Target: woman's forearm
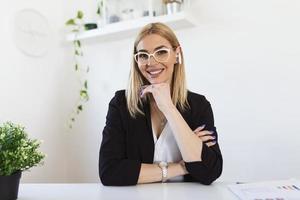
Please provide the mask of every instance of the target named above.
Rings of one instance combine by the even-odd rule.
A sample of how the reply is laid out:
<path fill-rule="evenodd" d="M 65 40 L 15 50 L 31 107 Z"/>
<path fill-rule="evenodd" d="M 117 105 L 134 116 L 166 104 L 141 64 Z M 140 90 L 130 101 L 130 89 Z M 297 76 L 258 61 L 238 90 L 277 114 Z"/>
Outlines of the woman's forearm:
<path fill-rule="evenodd" d="M 139 175 L 138 184 L 145 183 L 161 182 L 162 180 L 162 171 L 158 164 L 145 164 L 143 163 L 141 167 L 140 173 Z M 167 179 L 182 175 L 184 175 L 187 173 L 183 166 L 181 164 L 177 163 L 169 163 L 168 168 L 168 172 Z"/>
<path fill-rule="evenodd" d="M 172 130 L 177 143 L 181 153 L 184 161 L 187 162 L 202 161 L 201 155 L 202 151 L 202 147 L 203 143 L 202 142 L 193 132 L 183 118 L 180 113 L 174 105 L 171 105 L 164 113 Z"/>

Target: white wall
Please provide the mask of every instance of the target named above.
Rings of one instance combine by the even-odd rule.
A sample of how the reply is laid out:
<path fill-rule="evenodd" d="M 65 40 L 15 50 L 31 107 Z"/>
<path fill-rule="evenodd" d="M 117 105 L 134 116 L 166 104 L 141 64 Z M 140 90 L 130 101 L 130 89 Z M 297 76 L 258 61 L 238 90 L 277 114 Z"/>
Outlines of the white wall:
<path fill-rule="evenodd" d="M 0 123 L 8 120 L 17 123 L 24 125 L 30 136 L 44 141 L 41 148 L 47 155 L 44 166 L 32 168 L 30 173 L 23 173 L 22 181 L 27 182 L 66 182 L 66 162 L 65 160 L 67 147 L 64 140 L 65 134 L 64 123 L 71 108 L 71 104 L 76 91 L 72 92 L 76 78 L 73 78 L 73 70 L 69 68 L 64 55 L 65 51 L 61 43 L 62 39 L 61 31 L 61 27 L 63 23 L 62 16 L 63 11 L 60 1 L 46 1 L 30 0 L 28 1 L 1 1 L 0 11 L 1 15 L 0 22 L 1 26 L 0 49 L 1 64 L 0 65 Z M 51 31 L 50 40 L 50 45 L 46 56 L 35 58 L 26 56 L 16 47 L 13 35 L 14 16 L 19 11 L 27 8 L 32 8 L 41 12 L 49 21 Z"/>
<path fill-rule="evenodd" d="M 221 147 L 224 155 L 224 167 L 223 180 L 258 180 L 279 178 L 300 177 L 300 160 L 296 153 L 300 151 L 299 138 L 300 127 L 296 123 L 300 121 L 300 110 L 298 103 L 300 99 L 299 86 L 300 60 L 299 37 L 300 29 L 297 25 L 300 18 L 299 10 L 300 6 L 299 1 L 265 1 L 202 1 L 197 4 L 202 7 L 203 13 L 199 17 L 203 23 L 199 28 L 180 33 L 185 50 L 186 59 L 188 64 L 188 74 L 190 86 L 195 90 L 204 93 L 212 102 L 214 108 L 217 127 L 219 131 Z M 196 38 L 186 36 L 194 34 Z"/>
<path fill-rule="evenodd" d="M 297 87 L 300 83 L 297 77 L 300 72 L 300 43 L 299 34 L 300 4 L 298 0 L 283 1 L 285 0 L 221 1 L 212 0 L 206 1 L 191 1 L 198 21 L 197 27 L 176 32 L 181 42 L 185 56 L 189 89 L 204 94 L 211 101 L 214 111 L 216 124 L 219 134 L 219 141 L 224 157 L 224 171 L 220 180 L 244 181 L 300 177 L 300 160 L 297 155 L 300 149 L 299 136 L 300 129 L 297 123 L 300 119 L 300 109 L 298 104 L 300 97 Z M 47 152 L 48 157 L 44 166 L 33 170 L 24 177 L 23 181 L 32 182 L 98 182 L 98 152 L 109 100 L 117 89 L 125 88 L 127 81 L 134 37 L 126 39 L 99 43 L 88 42 L 84 46 L 86 58 L 91 67 L 89 78 L 90 94 L 91 98 L 77 122 L 72 133 L 67 133 L 63 125 L 76 97 L 77 88 L 75 76 L 72 70 L 72 57 L 70 45 L 60 43 L 63 22 L 74 15 L 77 9 L 82 9 L 90 20 L 95 20 L 93 2 L 77 0 L 70 5 L 66 2 L 50 1 L 42 4 L 32 1 L 31 6 L 37 6 L 45 12 L 51 22 L 54 32 L 53 47 L 46 57 L 37 60 L 25 57 L 15 49 L 11 41 L 8 20 L 1 18 L 5 23 L 4 38 L 1 33 L 0 43 L 6 48 L 1 50 L 0 88 L 5 97 L 0 100 L 0 121 L 9 119 L 25 124 L 33 136 L 44 139 L 43 149 Z M 17 5 L 10 3 L 5 8 L 1 6 L 0 11 L 10 17 Z"/>

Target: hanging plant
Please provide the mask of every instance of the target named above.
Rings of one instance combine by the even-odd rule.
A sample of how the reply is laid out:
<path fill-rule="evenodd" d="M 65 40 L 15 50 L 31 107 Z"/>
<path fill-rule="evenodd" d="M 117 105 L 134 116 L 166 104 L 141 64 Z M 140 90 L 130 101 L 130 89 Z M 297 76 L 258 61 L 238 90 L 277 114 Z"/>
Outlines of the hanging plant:
<path fill-rule="evenodd" d="M 96 12 L 101 18 L 103 9 L 104 4 L 103 0 L 97 0 L 97 12 Z"/>
<path fill-rule="evenodd" d="M 88 87 L 88 80 L 87 82 L 86 76 L 89 71 L 89 66 L 83 63 L 83 54 L 81 41 L 78 38 L 78 34 L 83 30 L 84 30 L 83 12 L 81 11 L 77 11 L 77 14 L 75 18 L 71 18 L 66 22 L 66 26 L 70 27 L 73 29 L 71 31 L 75 34 L 75 38 L 73 42 L 74 58 L 74 69 L 78 77 L 80 84 L 79 97 L 74 109 L 73 110 L 68 120 L 68 128 L 72 128 L 75 121 L 76 117 L 79 113 L 83 111 L 83 104 L 87 102 L 89 100 Z"/>
<path fill-rule="evenodd" d="M 105 25 L 104 12 L 104 0 L 96 0 L 96 5 L 97 3 L 96 7 L 97 9 L 96 14 L 97 14 L 99 18 L 97 24 L 98 22 L 98 28 L 100 28 L 104 26 Z"/>

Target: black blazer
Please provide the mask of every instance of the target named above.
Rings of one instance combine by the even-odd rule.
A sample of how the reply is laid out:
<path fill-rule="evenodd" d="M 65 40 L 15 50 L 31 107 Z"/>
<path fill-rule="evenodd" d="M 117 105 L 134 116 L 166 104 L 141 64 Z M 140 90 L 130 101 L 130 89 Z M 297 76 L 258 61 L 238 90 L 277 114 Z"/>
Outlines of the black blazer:
<path fill-rule="evenodd" d="M 127 185 L 133 185 L 137 184 L 141 166 L 142 163 L 153 163 L 154 151 L 154 145 L 151 122 L 149 103 L 145 103 L 143 107 L 144 115 L 139 115 L 135 118 L 131 117 L 127 108 L 125 94 L 125 90 L 121 90 L 116 92 L 110 103 L 106 119 L 99 156 L 99 171 L 100 179 L 103 185 L 116 185 L 120 186 Z M 185 162 L 186 169 L 190 173 L 184 176 L 184 181 L 189 182 L 199 182 L 203 184 L 209 185 L 221 175 L 222 169 L 222 157 L 218 143 L 208 148 L 204 143 L 202 153 L 202 161 L 192 162 Z M 217 139 L 217 133 L 214 124 L 214 120 L 211 106 L 204 96 L 188 91 L 187 99 L 191 108 L 183 112 L 178 110 L 192 130 L 204 124 L 206 130 L 214 131 L 214 135 Z"/>

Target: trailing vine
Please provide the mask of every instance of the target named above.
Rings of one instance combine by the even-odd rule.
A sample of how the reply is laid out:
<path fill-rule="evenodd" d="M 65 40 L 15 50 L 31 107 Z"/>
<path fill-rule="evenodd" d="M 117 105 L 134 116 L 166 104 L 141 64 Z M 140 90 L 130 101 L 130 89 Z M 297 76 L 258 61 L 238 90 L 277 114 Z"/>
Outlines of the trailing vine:
<path fill-rule="evenodd" d="M 101 17 L 102 15 L 104 3 L 103 0 L 97 0 L 97 9 L 96 13 Z"/>
<path fill-rule="evenodd" d="M 86 76 L 89 71 L 89 66 L 83 63 L 84 59 L 83 58 L 84 55 L 82 49 L 82 44 L 80 40 L 78 38 L 78 34 L 83 30 L 84 26 L 83 16 L 84 16 L 82 11 L 77 11 L 77 14 L 75 18 L 72 18 L 68 20 L 65 24 L 73 29 L 71 30 L 75 35 L 73 43 L 74 57 L 74 69 L 78 77 L 80 84 L 79 97 L 74 109 L 73 109 L 68 120 L 68 126 L 71 130 L 72 128 L 74 123 L 77 115 L 81 112 L 83 111 L 83 105 L 89 100 L 88 87 L 88 81 Z"/>

